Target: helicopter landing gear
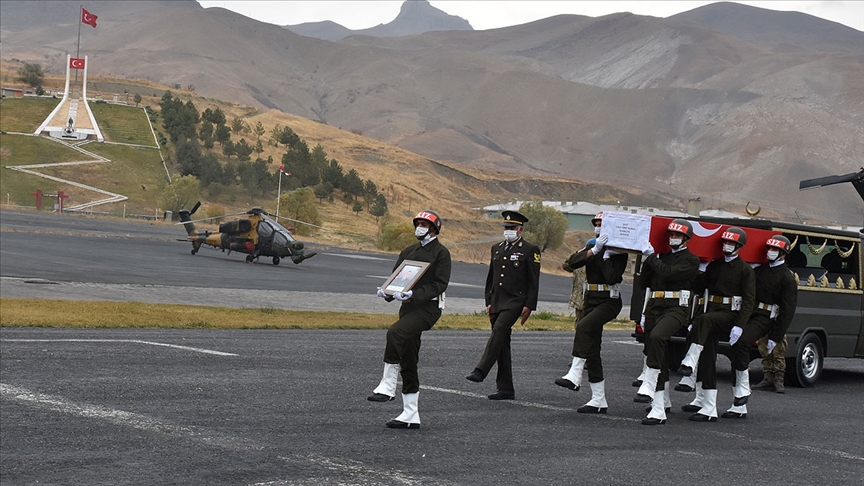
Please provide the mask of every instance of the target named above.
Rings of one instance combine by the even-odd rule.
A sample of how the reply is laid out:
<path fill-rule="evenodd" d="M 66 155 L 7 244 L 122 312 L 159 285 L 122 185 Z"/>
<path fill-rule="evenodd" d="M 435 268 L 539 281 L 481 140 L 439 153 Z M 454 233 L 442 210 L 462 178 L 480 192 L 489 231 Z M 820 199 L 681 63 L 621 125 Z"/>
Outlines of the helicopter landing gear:
<path fill-rule="evenodd" d="M 276 257 L 273 257 L 272 261 L 273 265 L 278 265 L 280 263 L 280 259 L 277 255 Z"/>
<path fill-rule="evenodd" d="M 250 254 L 248 255 L 247 255 L 245 260 L 246 260 L 247 263 L 253 263 L 254 259 L 254 256 Z"/>

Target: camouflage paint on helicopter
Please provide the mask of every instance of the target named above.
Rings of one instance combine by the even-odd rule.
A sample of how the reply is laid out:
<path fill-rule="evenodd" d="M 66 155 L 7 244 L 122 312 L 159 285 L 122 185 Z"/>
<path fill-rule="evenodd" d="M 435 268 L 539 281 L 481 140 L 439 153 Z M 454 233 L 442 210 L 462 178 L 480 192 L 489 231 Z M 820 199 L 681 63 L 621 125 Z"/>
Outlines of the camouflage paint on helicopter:
<path fill-rule="evenodd" d="M 205 231 L 198 232 L 190 216 L 201 206 L 199 201 L 191 211 L 183 209 L 179 213 L 180 219 L 188 234 L 186 241 L 192 242 L 193 247 L 191 254 L 195 255 L 203 244 L 224 250 L 246 253 L 246 261 L 250 263 L 261 257 L 272 257 L 273 265 L 278 265 L 282 258 L 289 257 L 296 264 L 316 255 L 316 252 L 305 253 L 303 243 L 293 238 L 289 231 L 258 206 L 244 213 L 248 217 L 221 223 L 217 232 Z M 206 218 L 198 221 L 216 218 Z"/>

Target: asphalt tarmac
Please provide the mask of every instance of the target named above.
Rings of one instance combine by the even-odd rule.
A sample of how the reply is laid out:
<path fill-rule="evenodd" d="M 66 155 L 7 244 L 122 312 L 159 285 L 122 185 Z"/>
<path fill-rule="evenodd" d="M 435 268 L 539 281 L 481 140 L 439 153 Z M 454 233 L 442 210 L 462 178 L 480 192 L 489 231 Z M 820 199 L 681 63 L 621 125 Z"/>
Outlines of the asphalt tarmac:
<path fill-rule="evenodd" d="M 632 402 L 636 390 L 629 385 L 641 368 L 641 349 L 625 331 L 605 331 L 603 352 L 609 414 L 580 415 L 574 411 L 591 397 L 588 388 L 572 392 L 553 384 L 569 367 L 572 332 L 515 332 L 513 342 L 516 401 L 492 402 L 485 396 L 495 391 L 494 370 L 482 385 L 464 380 L 482 354 L 488 331 L 435 331 L 424 332 L 420 366 L 420 430 L 391 430 L 383 425 L 401 412 L 401 402 L 373 403 L 365 399 L 380 379 L 385 330 L 225 330 L 1 328 L 0 333 L 0 484 L 190 485 L 565 484 L 860 484 L 864 471 L 864 421 L 860 400 L 864 393 L 864 360 L 827 359 L 823 376 L 813 389 L 788 388 L 786 395 L 753 391 L 747 419 L 693 424 L 679 408 L 694 396 L 672 391 L 673 409 L 666 426 L 644 427 L 645 405 Z M 216 253 L 191 256 L 173 227 L 154 225 L 3 211 L 0 215 L 0 293 L 3 297 L 78 298 L 109 300 L 175 299 L 194 304 L 273 306 L 336 306 L 353 299 L 358 310 L 377 304 L 394 315 L 397 309 L 368 294 L 388 273 L 396 257 L 330 249 L 300 265 L 245 264 L 240 256 Z M 449 301 L 473 310 L 481 296 L 485 265 L 455 264 Z M 570 279 L 541 277 L 542 301 L 565 308 Z M 718 411 L 731 405 L 730 362 L 720 357 Z M 752 362 L 751 381 L 762 379 L 759 362 Z"/>
<path fill-rule="evenodd" d="M 517 332 L 513 347 L 516 401 L 494 402 L 484 397 L 495 390 L 494 372 L 480 385 L 463 379 L 477 361 L 487 338 L 486 331 L 430 331 L 424 334 L 420 366 L 420 430 L 392 430 L 383 425 L 401 412 L 401 402 L 373 403 L 365 399 L 380 379 L 385 331 L 250 330 L 32 329 L 5 328 L 0 331 L 2 378 L 0 386 L 0 482 L 5 485 L 39 484 L 136 485 L 166 484 L 287 485 L 310 484 L 370 485 L 453 484 L 476 485 L 511 484 L 859 484 L 864 474 L 864 449 L 861 398 L 864 394 L 864 363 L 860 360 L 832 360 L 816 389 L 790 388 L 786 394 L 753 391 L 747 419 L 694 424 L 679 407 L 694 395 L 672 392 L 673 408 L 666 426 L 642 426 L 645 405 L 631 401 L 636 389 L 629 385 L 641 366 L 640 350 L 624 331 L 606 331 L 603 350 L 609 414 L 583 415 L 574 411 L 591 397 L 587 388 L 575 393 L 552 383 L 569 367 L 571 333 Z M 721 358 L 719 404 L 722 413 L 731 403 L 729 363 Z M 754 381 L 762 377 L 758 367 L 750 367 Z"/>
<path fill-rule="evenodd" d="M 30 212 L 1 211 L 0 217 L 0 292 L 4 297 L 73 300 L 101 300 L 287 309 L 396 313 L 399 305 L 375 297 L 376 288 L 390 276 L 397 254 L 362 252 L 341 248 L 307 245 L 319 254 L 297 265 L 285 260 L 278 267 L 265 258 L 254 264 L 246 264 L 243 255 L 204 247 L 194 256 L 190 254 L 191 245 L 177 240 L 186 236 L 181 226 Z M 469 314 L 485 310 L 483 292 L 488 266 L 454 262 L 445 313 Z M 543 273 L 540 282 L 540 302 L 537 310 L 563 314 L 573 313 L 568 306 L 572 279 Z M 629 288 L 622 293 L 629 303 Z"/>

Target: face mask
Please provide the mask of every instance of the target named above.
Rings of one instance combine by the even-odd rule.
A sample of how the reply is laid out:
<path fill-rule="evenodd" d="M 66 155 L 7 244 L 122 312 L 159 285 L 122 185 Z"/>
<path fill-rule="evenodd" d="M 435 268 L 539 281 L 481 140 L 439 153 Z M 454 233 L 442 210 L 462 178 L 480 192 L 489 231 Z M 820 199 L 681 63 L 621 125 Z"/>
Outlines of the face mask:
<path fill-rule="evenodd" d="M 418 225 L 415 229 L 415 237 L 420 240 L 424 239 L 427 235 L 429 231 L 429 228 L 422 227 Z"/>
<path fill-rule="evenodd" d="M 768 250 L 767 252 L 767 256 L 768 260 L 773 262 L 777 260 L 780 254 L 781 253 L 777 250 Z"/>
<path fill-rule="evenodd" d="M 601 232 L 601 227 L 595 227 L 594 230 L 594 234 L 595 236 L 599 236 Z"/>
<path fill-rule="evenodd" d="M 518 236 L 516 230 L 504 230 L 503 233 L 504 239 L 509 243 L 511 243 L 517 240 Z"/>
<path fill-rule="evenodd" d="M 683 243 L 683 238 L 670 238 L 669 241 L 670 246 L 674 249 L 678 249 Z"/>
<path fill-rule="evenodd" d="M 734 244 L 728 243 L 724 243 L 722 247 L 722 250 L 725 255 L 730 256 L 735 253 L 736 249 L 736 245 Z"/>

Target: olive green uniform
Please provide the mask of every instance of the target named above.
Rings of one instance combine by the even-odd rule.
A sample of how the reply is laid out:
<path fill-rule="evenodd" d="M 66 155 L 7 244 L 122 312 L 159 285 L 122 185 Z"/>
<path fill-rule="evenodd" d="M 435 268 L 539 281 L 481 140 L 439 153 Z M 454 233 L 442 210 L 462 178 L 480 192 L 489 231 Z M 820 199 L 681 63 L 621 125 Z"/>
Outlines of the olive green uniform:
<path fill-rule="evenodd" d="M 778 312 L 775 319 L 770 318 L 770 310 L 755 307 L 740 338 L 733 347 L 733 367 L 737 370 L 747 370 L 749 363 L 749 350 L 751 343 L 764 337 L 766 345 L 763 354 L 763 363 L 768 356 L 767 349 L 767 339 L 776 342 L 775 352 L 780 348 L 795 312 L 797 304 L 797 289 L 798 283 L 794 275 L 788 268 L 787 264 L 783 263 L 772 267 L 768 263 L 755 268 L 755 296 L 757 303 L 778 306 Z M 772 352 L 769 369 L 773 372 L 785 372 L 785 347 L 784 345 L 779 356 L 782 363 L 777 371 Z"/>
<path fill-rule="evenodd" d="M 644 326 L 646 362 L 648 367 L 660 370 L 656 390 L 663 390 L 665 382 L 668 381 L 667 351 L 670 338 L 688 323 L 690 310 L 687 305 L 681 306 L 678 297 L 664 298 L 650 297 L 646 305 Z M 647 257 L 643 263 L 640 277 L 643 287 L 650 288 L 652 292 L 677 292 L 690 289 L 694 278 L 699 274 L 699 259 L 686 248 L 676 251 Z"/>
<path fill-rule="evenodd" d="M 399 311 L 399 319 L 388 329 L 384 358 L 385 363 L 399 364 L 403 383 L 402 394 L 418 393 L 419 389 L 419 380 L 417 370 L 422 331 L 431 329 L 441 315 L 438 300 L 449 284 L 451 269 L 451 257 L 448 249 L 440 243 L 437 237 L 424 246 L 418 243 L 411 245 L 401 252 L 393 269 L 394 272 L 405 259 L 431 263 L 429 267 L 412 289 L 413 294 L 411 298 L 403 302 Z"/>
<path fill-rule="evenodd" d="M 716 259 L 707 266 L 701 285 L 697 285 L 696 290 L 701 291 L 707 288 L 710 296 L 731 298 L 735 296 L 741 297 L 740 310 L 733 311 L 731 304 L 708 302 L 706 311 L 695 318 L 693 326 L 693 342 L 704 347 L 700 355 L 696 381 L 701 383 L 704 390 L 716 389 L 716 365 L 717 345 L 720 339 L 728 339 L 732 328 L 736 326 L 744 328 L 749 320 L 755 304 L 755 275 L 751 266 L 740 258 L 737 257 L 728 262 L 724 258 Z"/>
<path fill-rule="evenodd" d="M 498 367 L 496 382 L 499 391 L 514 392 L 512 373 L 511 340 L 512 327 L 519 318 L 524 306 L 531 310 L 537 310 L 541 257 L 540 249 L 533 244 L 520 238 L 511 245 L 501 242 L 492 246 L 490 263 L 485 286 L 485 302 L 489 309 L 489 315 L 492 332 L 477 367 L 486 376 L 495 363 Z"/>
<path fill-rule="evenodd" d="M 625 253 L 615 254 L 604 260 L 605 250 L 598 255 L 589 256 L 590 249 L 586 248 L 571 255 L 563 264 L 564 270 L 572 272 L 584 267 L 589 288 L 585 291 L 583 314 L 576 324 L 572 356 L 585 359 L 585 368 L 588 372 L 589 383 L 598 383 L 604 380 L 602 364 L 600 355 L 603 326 L 608 322 L 617 317 L 623 307 L 619 292 L 614 298 L 608 289 L 600 290 L 592 289 L 590 285 L 616 285 L 622 282 L 629 256 Z"/>

